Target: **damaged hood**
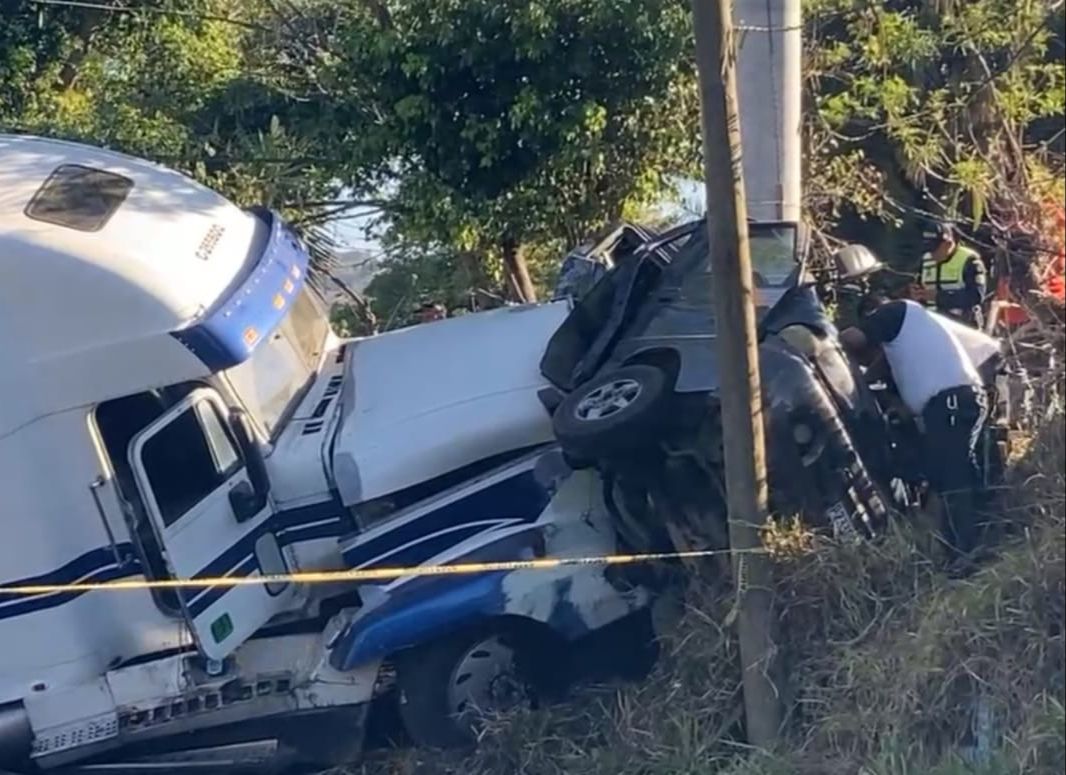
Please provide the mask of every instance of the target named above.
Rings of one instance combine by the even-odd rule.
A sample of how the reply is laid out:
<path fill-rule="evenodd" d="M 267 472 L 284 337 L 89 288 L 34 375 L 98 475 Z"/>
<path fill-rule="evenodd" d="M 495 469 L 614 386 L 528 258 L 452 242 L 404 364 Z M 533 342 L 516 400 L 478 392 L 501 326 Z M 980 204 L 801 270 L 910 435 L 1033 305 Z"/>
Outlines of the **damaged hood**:
<path fill-rule="evenodd" d="M 568 315 L 570 303 L 564 302 L 505 308 L 419 325 L 352 343 L 345 372 L 340 423 L 332 445 L 333 482 L 346 506 L 393 493 L 502 454 L 552 441 L 551 419 L 536 394 L 548 384 L 537 365 L 550 336 Z"/>

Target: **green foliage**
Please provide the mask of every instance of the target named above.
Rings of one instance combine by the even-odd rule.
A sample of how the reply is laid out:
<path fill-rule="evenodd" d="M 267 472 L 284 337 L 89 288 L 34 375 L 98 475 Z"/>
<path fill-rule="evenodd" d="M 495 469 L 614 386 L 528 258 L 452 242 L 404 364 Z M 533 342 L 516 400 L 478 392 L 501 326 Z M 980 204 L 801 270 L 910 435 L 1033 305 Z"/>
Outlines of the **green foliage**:
<path fill-rule="evenodd" d="M 854 0 L 813 0 L 805 4 L 806 40 L 808 184 L 812 218 L 829 227 L 847 216 L 876 217 L 890 221 L 922 211 L 962 218 L 977 227 L 991 217 L 1004 226 L 1013 225 L 1030 192 L 1025 172 L 1030 164 L 1025 144 L 1050 139 L 1042 121 L 1055 118 L 1061 127 L 1066 79 L 1062 61 L 1061 10 L 1046 0 L 908 0 L 880 5 Z"/>
<path fill-rule="evenodd" d="M 299 207 L 303 201 L 331 195 L 338 188 L 331 170 L 301 163 L 301 158 L 321 153 L 331 132 L 323 130 L 330 113 L 324 106 L 291 92 L 298 81 L 272 60 L 274 34 L 257 26 L 270 4 L 256 1 L 238 4 L 217 0 L 127 3 L 130 13 L 111 13 L 95 8 L 40 7 L 26 0 L 8 1 L 0 41 L 0 128 L 79 140 L 158 160 L 190 173 L 243 204 Z"/>
<path fill-rule="evenodd" d="M 348 338 L 368 336 L 375 333 L 373 321 L 368 320 L 364 312 L 355 305 L 350 303 L 335 303 L 330 310 L 330 322 L 334 331 L 339 337 Z"/>
<path fill-rule="evenodd" d="M 635 203 L 649 203 L 667 188 L 666 174 L 695 167 L 698 105 L 689 53 L 689 21 L 685 4 L 668 0 L 391 0 L 377 3 L 349 3 L 343 27 L 337 34 L 338 52 L 327 78 L 334 99 L 358 107 L 364 121 L 350 141 L 363 149 L 359 158 L 376 158 L 376 176 L 394 183 L 387 220 L 393 237 L 487 255 L 507 239 L 518 244 L 575 241 Z"/>
<path fill-rule="evenodd" d="M 344 214 L 351 198 L 385 198 L 386 241 L 394 249 L 480 261 L 479 273 L 499 285 L 502 242 L 530 246 L 520 254 L 549 256 L 627 210 L 648 204 L 668 189 L 668 174 L 695 168 L 699 116 L 686 4 L 671 0 L 363 0 L 230 3 L 225 0 L 128 2 L 121 13 L 10 0 L 0 41 L 0 127 L 107 145 L 183 169 L 239 202 L 275 205 L 292 217 L 319 220 Z M 449 258 L 435 274 L 444 279 Z"/>
<path fill-rule="evenodd" d="M 502 243 L 515 243 L 535 282 L 543 286 L 563 251 L 612 219 L 641 212 L 670 191 L 673 174 L 695 173 L 698 156 L 698 106 L 687 3 L 671 0 L 249 0 L 128 0 L 122 12 L 6 0 L 0 32 L 0 128 L 59 136 L 107 145 L 180 168 L 239 202 L 277 206 L 295 220 L 320 224 L 372 199 L 394 260 L 388 274 L 418 271 L 420 290 L 450 299 L 465 298 L 473 288 L 503 288 Z M 1024 218 L 1024 201 L 1061 187 L 1062 120 L 1066 89 L 1063 65 L 1063 8 L 1049 12 L 1052 0 L 900 0 L 882 5 L 856 0 L 807 0 L 805 10 L 807 105 L 805 187 L 808 213 L 817 224 L 866 240 L 879 228 L 909 223 L 920 210 L 955 215 L 970 225 L 1010 227 Z M 884 242 L 886 259 L 908 246 Z M 399 293 L 403 277 L 379 283 Z"/>
<path fill-rule="evenodd" d="M 476 302 L 478 291 L 492 291 L 501 285 L 502 265 L 487 262 L 477 255 L 444 248 L 426 250 L 412 246 L 393 257 L 367 287 L 367 295 L 371 298 L 374 312 L 383 327 L 395 327 L 406 322 L 417 305 L 424 301 L 443 304 L 449 310 L 468 308 Z"/>

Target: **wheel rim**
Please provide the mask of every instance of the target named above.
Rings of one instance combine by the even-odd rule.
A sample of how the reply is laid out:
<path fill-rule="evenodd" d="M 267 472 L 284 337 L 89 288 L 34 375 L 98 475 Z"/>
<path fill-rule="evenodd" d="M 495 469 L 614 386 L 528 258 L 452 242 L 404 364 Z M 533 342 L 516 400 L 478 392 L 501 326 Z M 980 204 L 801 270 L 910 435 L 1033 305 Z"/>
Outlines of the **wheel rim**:
<path fill-rule="evenodd" d="M 632 379 L 617 379 L 600 386 L 586 394 L 576 406 L 574 412 L 575 419 L 586 422 L 593 422 L 610 417 L 626 409 L 634 403 L 643 391 L 640 383 Z"/>
<path fill-rule="evenodd" d="M 476 643 L 462 655 L 450 677 L 448 691 L 448 710 L 452 716 L 459 717 L 478 711 L 501 711 L 521 705 L 529 701 L 528 689 L 518 674 L 515 651 L 496 635 Z"/>

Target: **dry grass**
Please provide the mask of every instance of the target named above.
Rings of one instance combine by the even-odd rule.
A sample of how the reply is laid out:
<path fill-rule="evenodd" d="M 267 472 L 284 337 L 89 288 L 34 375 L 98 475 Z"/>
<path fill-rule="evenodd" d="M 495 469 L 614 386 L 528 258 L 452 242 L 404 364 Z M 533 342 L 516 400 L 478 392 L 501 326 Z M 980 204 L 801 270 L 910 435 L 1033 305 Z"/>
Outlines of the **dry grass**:
<path fill-rule="evenodd" d="M 739 743 L 741 710 L 734 633 L 721 625 L 733 603 L 731 594 L 702 584 L 688 591 L 685 614 L 664 640 L 664 654 L 650 679 L 637 686 L 585 688 L 565 705 L 491 721 L 479 749 L 468 757 L 412 750 L 354 769 L 361 775 L 703 775 L 849 774 L 860 775 L 1061 773 L 1066 765 L 1066 627 L 1064 435 L 1061 416 L 1045 425 L 1012 470 L 1011 485 L 997 510 L 1005 528 L 1000 545 L 979 571 L 964 580 L 948 580 L 928 557 L 921 528 L 903 523 L 877 545 L 841 548 L 806 535 L 779 538 L 777 560 L 780 633 L 791 715 L 780 755 L 753 755 Z M 991 713 L 991 724 L 975 737 L 973 731 L 977 698 Z M 976 743 L 988 748 L 982 765 L 965 764 L 962 753 Z"/>

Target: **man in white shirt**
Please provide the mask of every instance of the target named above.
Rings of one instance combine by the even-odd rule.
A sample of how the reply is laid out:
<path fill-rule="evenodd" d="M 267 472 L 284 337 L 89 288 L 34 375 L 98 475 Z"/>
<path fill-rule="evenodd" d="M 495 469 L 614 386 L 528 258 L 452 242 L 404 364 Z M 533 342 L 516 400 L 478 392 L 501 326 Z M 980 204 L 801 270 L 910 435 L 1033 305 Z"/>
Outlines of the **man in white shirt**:
<path fill-rule="evenodd" d="M 944 537 L 956 558 L 968 555 L 975 548 L 978 525 L 974 509 L 975 495 L 983 483 L 977 456 L 977 443 L 987 417 L 987 399 L 981 376 L 969 350 L 974 350 L 974 341 L 963 344 L 953 322 L 912 301 L 897 300 L 879 304 L 854 327 L 841 332 L 842 344 L 851 352 L 866 359 L 878 349 L 883 355 L 902 401 L 920 422 L 925 442 L 926 471 L 931 485 L 942 498 L 945 509 Z"/>

